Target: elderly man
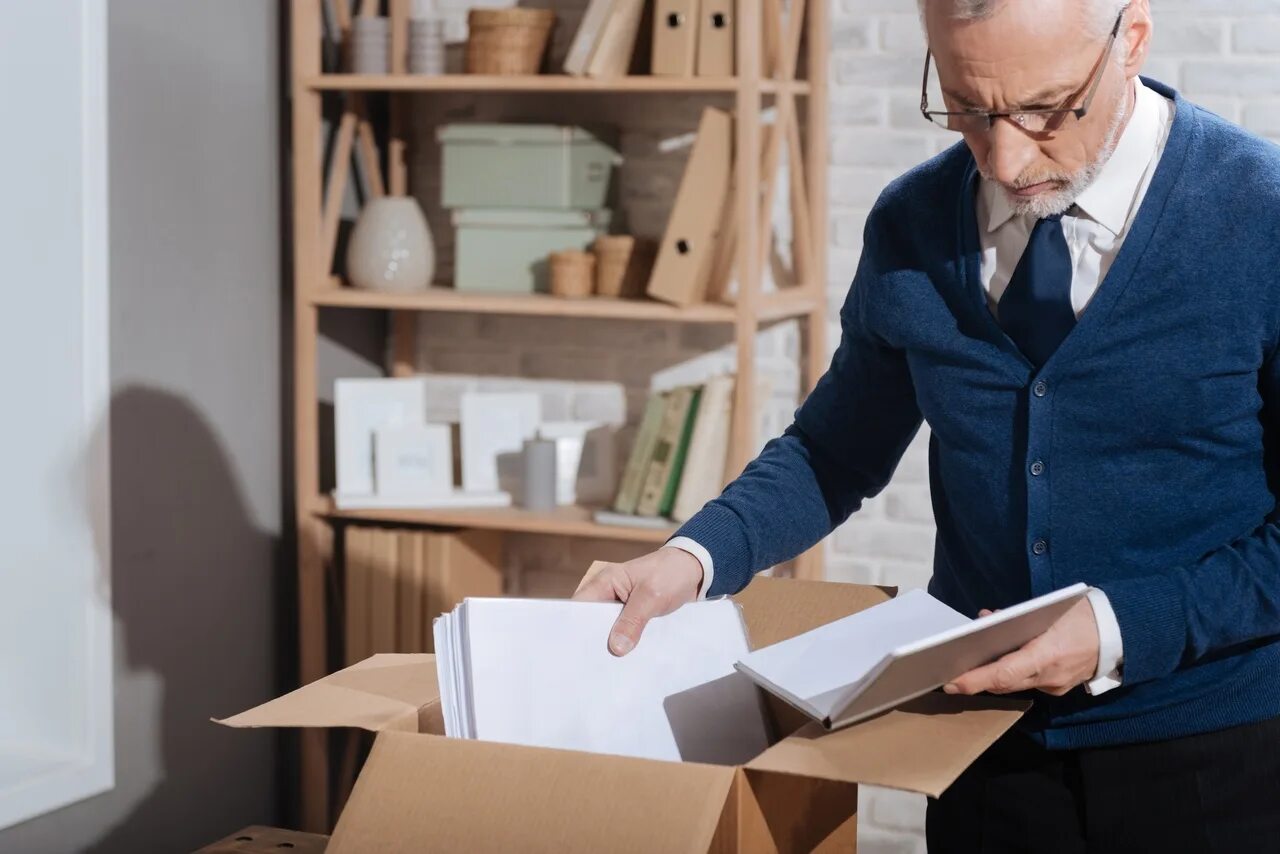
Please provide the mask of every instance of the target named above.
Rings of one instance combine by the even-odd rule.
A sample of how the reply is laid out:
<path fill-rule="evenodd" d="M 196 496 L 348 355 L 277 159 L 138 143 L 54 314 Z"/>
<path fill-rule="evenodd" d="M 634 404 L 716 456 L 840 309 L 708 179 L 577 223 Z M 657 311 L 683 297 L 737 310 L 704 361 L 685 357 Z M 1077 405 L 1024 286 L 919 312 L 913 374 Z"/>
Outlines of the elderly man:
<path fill-rule="evenodd" d="M 1091 584 L 1090 597 L 1029 645 L 946 685 L 949 692 L 1038 692 L 1032 712 L 927 809 L 930 851 L 1250 852 L 1280 850 L 1280 531 L 1277 520 L 1280 383 L 1280 151 L 1140 76 L 1154 29 L 1146 0 L 929 0 L 921 4 L 931 55 L 942 100 L 921 100 L 925 117 L 963 136 L 963 141 L 889 185 L 868 218 L 860 267 L 840 316 L 844 333 L 831 365 L 784 434 L 658 552 L 610 568 L 583 587 L 578 596 L 626 602 L 608 643 L 617 655 L 634 647 L 646 621 L 697 597 L 738 591 L 759 571 L 810 548 L 883 487 L 923 418 L 930 425 L 930 477 L 937 528 L 932 594 L 971 616 L 1081 581 Z"/>

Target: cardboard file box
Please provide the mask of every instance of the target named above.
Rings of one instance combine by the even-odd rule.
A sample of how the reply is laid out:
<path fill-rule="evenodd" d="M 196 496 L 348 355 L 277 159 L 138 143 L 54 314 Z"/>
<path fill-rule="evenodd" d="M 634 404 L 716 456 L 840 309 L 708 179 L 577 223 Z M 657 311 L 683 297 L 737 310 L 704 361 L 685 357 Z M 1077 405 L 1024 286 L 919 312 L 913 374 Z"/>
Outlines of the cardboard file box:
<path fill-rule="evenodd" d="M 569 249 L 588 249 L 598 236 L 607 233 L 611 219 L 610 210 L 580 211 L 570 210 L 465 209 L 454 211 L 451 217 L 456 228 L 454 287 L 461 291 L 533 293 L 549 292 L 548 256 L 553 252 Z"/>
<path fill-rule="evenodd" d="M 776 703 L 769 704 L 780 738 L 743 767 L 659 761 L 443 737 L 433 655 L 379 655 L 221 723 L 237 727 L 361 727 L 379 734 L 332 836 L 329 852 L 635 852 L 749 852 L 852 851 L 856 843 L 857 783 L 875 784 L 936 796 L 1021 716 L 1029 704 L 1007 698 L 927 695 L 876 718 L 827 734 L 814 722 L 797 727 L 798 713 Z M 753 646 L 765 646 L 886 600 L 891 594 L 876 587 L 758 578 L 738 597 Z"/>
<path fill-rule="evenodd" d="M 441 127 L 436 134 L 442 146 L 442 206 L 447 209 L 473 207 L 493 208 L 598 209 L 606 206 L 613 169 L 622 160 L 609 133 L 570 126 L 527 124 L 454 124 Z"/>

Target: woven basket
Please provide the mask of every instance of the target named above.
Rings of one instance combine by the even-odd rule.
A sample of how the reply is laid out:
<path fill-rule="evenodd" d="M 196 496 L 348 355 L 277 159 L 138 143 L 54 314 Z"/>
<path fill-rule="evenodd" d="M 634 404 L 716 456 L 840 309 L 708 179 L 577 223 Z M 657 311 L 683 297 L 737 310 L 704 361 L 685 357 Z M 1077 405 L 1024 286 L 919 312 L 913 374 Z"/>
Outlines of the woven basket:
<path fill-rule="evenodd" d="M 469 32 L 466 50 L 466 71 L 475 74 L 510 75 L 538 74 L 556 17 L 552 10 L 521 8 L 502 9 L 471 9 L 468 14 Z"/>
<path fill-rule="evenodd" d="M 550 290 L 553 295 L 568 298 L 583 298 L 591 296 L 594 289 L 596 258 L 593 254 L 579 250 L 567 250 L 553 253 L 549 256 L 550 278 Z"/>
<path fill-rule="evenodd" d="M 656 246 L 653 242 L 626 235 L 604 235 L 596 239 L 593 247 L 598 259 L 596 291 L 601 296 L 632 299 L 643 297 L 656 255 Z"/>

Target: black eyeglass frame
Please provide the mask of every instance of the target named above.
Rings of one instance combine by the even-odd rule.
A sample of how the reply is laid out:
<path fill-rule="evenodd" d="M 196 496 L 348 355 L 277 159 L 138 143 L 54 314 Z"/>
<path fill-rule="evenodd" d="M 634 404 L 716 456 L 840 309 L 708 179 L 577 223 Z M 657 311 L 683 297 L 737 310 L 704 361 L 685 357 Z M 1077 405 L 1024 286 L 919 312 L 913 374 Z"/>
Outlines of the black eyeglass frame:
<path fill-rule="evenodd" d="M 959 111 L 929 111 L 927 90 L 932 54 L 930 49 L 926 50 L 920 107 L 922 116 L 931 123 L 947 128 L 951 117 L 977 118 L 986 117 L 986 130 L 991 131 L 997 119 L 1010 119 L 1019 128 L 1026 128 L 1013 117 L 1020 115 L 1030 115 L 1059 116 L 1064 121 L 1067 115 L 1072 115 L 1079 121 L 1087 115 L 1106 68 L 1107 62 L 1119 33 L 1123 17 L 1130 7 L 1127 3 L 1120 11 L 1111 31 L 1102 59 L 1091 76 L 1088 93 L 1080 106 L 1075 108 L 1054 108 L 1019 110 L 1003 112 L 988 112 L 975 110 Z M 1046 127 L 1057 127 L 1051 118 L 1046 123 Z"/>

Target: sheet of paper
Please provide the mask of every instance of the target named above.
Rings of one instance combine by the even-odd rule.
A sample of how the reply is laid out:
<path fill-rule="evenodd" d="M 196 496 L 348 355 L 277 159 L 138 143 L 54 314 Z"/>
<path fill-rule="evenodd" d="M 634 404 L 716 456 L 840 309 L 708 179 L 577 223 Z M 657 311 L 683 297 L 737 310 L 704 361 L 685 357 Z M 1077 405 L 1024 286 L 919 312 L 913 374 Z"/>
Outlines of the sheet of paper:
<path fill-rule="evenodd" d="M 749 650 L 737 604 L 727 600 L 693 603 L 649 623 L 637 648 L 620 659 L 607 651 L 607 635 L 622 606 L 615 604 L 574 602 L 561 600 L 469 599 L 460 608 L 457 637 L 465 646 L 467 679 L 451 673 L 453 689 L 468 691 L 476 739 L 662 759 L 734 764 L 748 760 L 768 746 L 767 728 L 760 693 L 749 679 L 733 667 Z"/>
<path fill-rule="evenodd" d="M 768 681 L 806 702 L 814 703 L 824 713 L 831 711 L 820 706 L 830 701 L 829 692 L 858 682 L 896 648 L 971 622 L 968 618 L 921 590 L 913 590 L 873 607 L 749 654 L 741 662 Z"/>

